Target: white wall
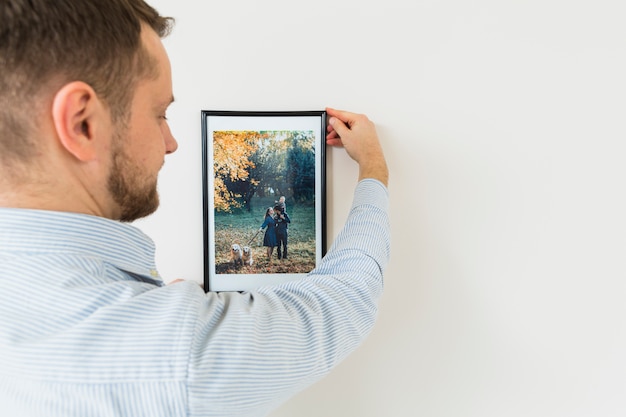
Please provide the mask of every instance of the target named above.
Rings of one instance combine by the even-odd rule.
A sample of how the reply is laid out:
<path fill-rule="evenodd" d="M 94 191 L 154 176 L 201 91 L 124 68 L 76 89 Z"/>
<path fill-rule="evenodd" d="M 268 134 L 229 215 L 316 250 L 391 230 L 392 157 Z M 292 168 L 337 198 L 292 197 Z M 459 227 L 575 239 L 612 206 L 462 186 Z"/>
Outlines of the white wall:
<path fill-rule="evenodd" d="M 159 268 L 168 281 L 177 277 L 202 281 L 202 251 L 200 109 L 249 110 L 318 110 L 328 105 L 368 114 L 377 124 L 391 168 L 392 261 L 386 275 L 386 289 L 377 326 L 366 343 L 327 378 L 290 400 L 271 417 L 346 416 L 477 416 L 622 416 L 626 414 L 626 196 L 626 121 L 626 8 L 621 1 L 507 0 L 265 1 L 235 1 L 151 0 L 157 10 L 177 18 L 177 27 L 165 43 L 172 59 L 176 101 L 167 115 L 181 148 L 169 158 L 160 178 L 161 211 L 138 224 L 157 241 Z M 358 170 L 342 150 L 329 150 L 329 235 L 334 237 L 345 218 Z"/>

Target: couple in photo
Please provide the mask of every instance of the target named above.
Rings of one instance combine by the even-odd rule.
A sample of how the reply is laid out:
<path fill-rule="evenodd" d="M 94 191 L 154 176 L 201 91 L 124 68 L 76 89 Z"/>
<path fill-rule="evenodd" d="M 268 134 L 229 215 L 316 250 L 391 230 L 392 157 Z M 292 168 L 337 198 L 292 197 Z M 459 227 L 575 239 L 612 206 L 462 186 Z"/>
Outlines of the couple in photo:
<path fill-rule="evenodd" d="M 266 211 L 264 221 L 259 230 L 267 229 L 264 236 L 263 246 L 267 247 L 267 255 L 270 262 L 271 263 L 274 246 L 277 248 L 278 259 L 287 259 L 288 231 L 288 226 L 290 219 L 286 211 L 285 198 L 283 195 L 272 209 L 270 206 Z"/>

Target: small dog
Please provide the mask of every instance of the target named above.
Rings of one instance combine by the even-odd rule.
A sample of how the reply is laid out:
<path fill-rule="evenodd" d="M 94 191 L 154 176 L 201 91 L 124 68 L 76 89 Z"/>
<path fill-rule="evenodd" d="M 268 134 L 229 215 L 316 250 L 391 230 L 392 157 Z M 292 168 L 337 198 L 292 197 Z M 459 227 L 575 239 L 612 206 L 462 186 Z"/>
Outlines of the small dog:
<path fill-rule="evenodd" d="M 243 265 L 242 256 L 242 250 L 240 246 L 241 245 L 234 243 L 231 247 L 231 252 L 230 250 L 231 257 L 231 261 L 232 261 L 234 265 Z"/>
<path fill-rule="evenodd" d="M 253 261 L 252 252 L 249 246 L 243 246 L 242 250 L 243 252 L 242 258 L 243 264 L 250 266 L 254 265 L 253 264 Z"/>

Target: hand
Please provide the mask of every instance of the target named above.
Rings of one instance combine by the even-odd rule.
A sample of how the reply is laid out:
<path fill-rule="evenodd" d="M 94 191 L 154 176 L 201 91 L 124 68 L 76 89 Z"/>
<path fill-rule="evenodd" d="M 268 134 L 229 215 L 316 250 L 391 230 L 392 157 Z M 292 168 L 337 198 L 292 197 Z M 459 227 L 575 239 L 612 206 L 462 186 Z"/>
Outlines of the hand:
<path fill-rule="evenodd" d="M 366 178 L 373 178 L 378 180 L 387 186 L 388 180 L 388 170 L 385 158 L 379 140 L 374 123 L 369 120 L 367 116 L 329 108 L 325 108 L 329 117 L 327 130 L 326 143 L 331 146 L 343 146 L 350 157 L 359 164 L 359 180 Z"/>

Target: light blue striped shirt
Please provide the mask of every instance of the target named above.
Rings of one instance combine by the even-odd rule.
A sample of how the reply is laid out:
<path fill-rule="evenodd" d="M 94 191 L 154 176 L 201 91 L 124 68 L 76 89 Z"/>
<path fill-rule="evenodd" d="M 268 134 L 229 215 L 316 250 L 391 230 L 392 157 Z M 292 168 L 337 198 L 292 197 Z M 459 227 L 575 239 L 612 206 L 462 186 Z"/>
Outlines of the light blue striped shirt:
<path fill-rule="evenodd" d="M 377 301 L 382 291 L 382 273 L 389 259 L 388 193 L 379 181 L 365 179 L 358 184 L 347 222 L 318 268 L 302 280 L 245 293 L 205 293 L 194 280 L 165 286 L 156 271 L 153 242 L 136 227 L 97 217 L 68 213 L 0 208 L 0 417 L 182 416 L 262 416 L 304 388 L 321 378 L 358 346 L 374 325 Z"/>

